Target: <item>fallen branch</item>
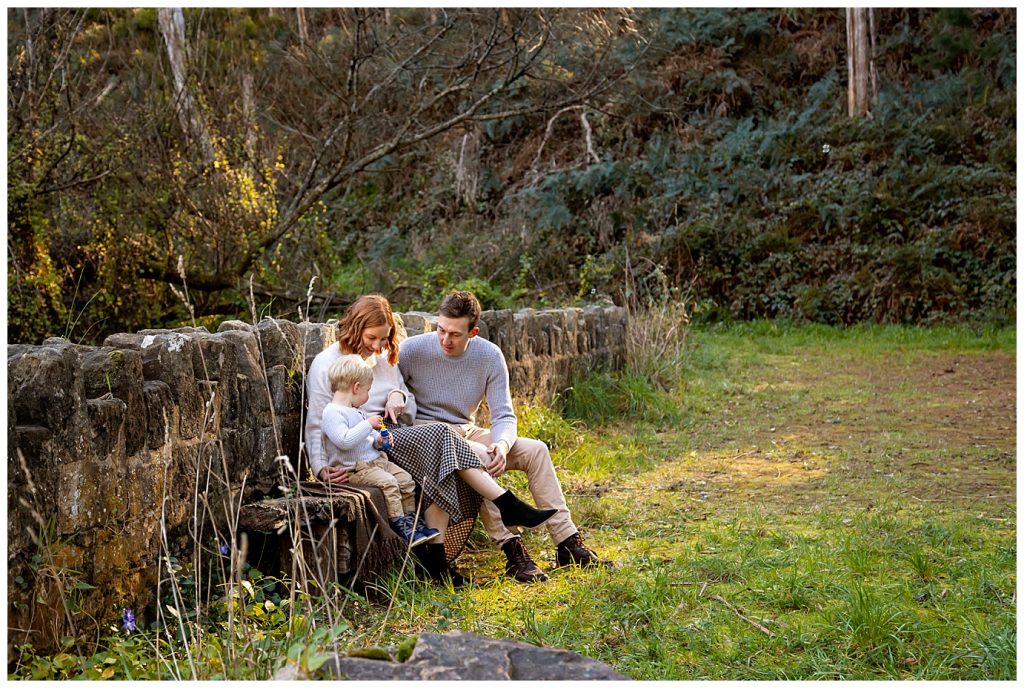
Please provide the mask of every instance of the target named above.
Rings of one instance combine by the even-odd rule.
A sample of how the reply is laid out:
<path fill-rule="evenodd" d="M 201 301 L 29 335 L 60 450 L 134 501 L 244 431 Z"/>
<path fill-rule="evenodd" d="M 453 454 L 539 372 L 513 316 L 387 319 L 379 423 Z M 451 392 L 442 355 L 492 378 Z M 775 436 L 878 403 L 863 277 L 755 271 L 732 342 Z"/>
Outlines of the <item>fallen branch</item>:
<path fill-rule="evenodd" d="M 592 130 L 586 115 L 586 111 L 582 110 L 580 115 L 581 123 L 585 132 L 585 137 L 587 157 L 595 163 L 599 163 L 600 159 L 594 150 L 592 138 Z"/>
<path fill-rule="evenodd" d="M 575 105 L 570 105 L 563 108 L 558 111 L 549 119 L 541 142 L 538 147 L 530 169 L 531 171 L 535 171 L 536 167 L 540 160 L 542 152 L 552 133 L 554 124 L 557 118 L 564 113 L 569 111 L 584 108 L 579 104 Z"/>
<path fill-rule="evenodd" d="M 764 626 L 743 615 L 738 609 L 733 606 L 721 596 L 716 594 L 711 598 L 719 602 L 731 610 L 740 618 L 753 626 L 763 633 L 770 637 L 774 637 L 774 633 Z"/>

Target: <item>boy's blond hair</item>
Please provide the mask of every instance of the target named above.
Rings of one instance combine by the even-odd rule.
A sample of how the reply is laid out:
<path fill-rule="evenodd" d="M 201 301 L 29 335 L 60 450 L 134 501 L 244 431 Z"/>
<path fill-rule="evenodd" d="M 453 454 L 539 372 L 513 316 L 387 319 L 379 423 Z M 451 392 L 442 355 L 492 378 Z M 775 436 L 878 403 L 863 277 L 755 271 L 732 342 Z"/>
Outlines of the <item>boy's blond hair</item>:
<path fill-rule="evenodd" d="M 363 358 L 356 354 L 350 354 L 343 356 L 330 365 L 328 372 L 328 376 L 330 387 L 332 393 L 358 382 L 368 389 L 372 386 L 373 376 L 373 369 Z"/>

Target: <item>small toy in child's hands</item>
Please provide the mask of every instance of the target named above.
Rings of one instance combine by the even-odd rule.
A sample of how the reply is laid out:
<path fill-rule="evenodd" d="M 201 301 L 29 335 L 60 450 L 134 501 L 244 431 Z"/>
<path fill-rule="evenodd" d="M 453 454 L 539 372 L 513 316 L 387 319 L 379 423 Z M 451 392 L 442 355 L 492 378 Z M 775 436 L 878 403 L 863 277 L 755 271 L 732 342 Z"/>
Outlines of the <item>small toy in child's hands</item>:
<path fill-rule="evenodd" d="M 388 449 L 391 447 L 390 438 L 390 434 L 382 420 L 382 422 L 379 433 L 381 440 L 381 449 Z"/>

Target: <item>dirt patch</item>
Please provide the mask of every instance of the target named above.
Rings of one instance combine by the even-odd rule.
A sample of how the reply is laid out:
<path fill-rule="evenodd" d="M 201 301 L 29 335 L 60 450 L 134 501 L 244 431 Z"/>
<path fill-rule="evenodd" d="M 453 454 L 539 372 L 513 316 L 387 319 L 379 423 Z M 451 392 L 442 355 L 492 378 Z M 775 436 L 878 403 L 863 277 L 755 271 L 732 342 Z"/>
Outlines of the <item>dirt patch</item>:
<path fill-rule="evenodd" d="M 777 501 L 804 509 L 808 503 L 837 500 L 871 503 L 890 496 L 992 511 L 1014 506 L 1016 498 L 1016 361 L 1006 352 L 942 353 L 924 351 L 858 358 L 852 353 L 836 352 L 771 356 L 769 364 L 757 367 L 756 380 L 746 380 L 748 392 L 726 402 L 693 439 L 702 444 L 701 460 L 689 466 L 698 473 L 692 480 L 707 482 L 706 493 L 742 500 Z"/>

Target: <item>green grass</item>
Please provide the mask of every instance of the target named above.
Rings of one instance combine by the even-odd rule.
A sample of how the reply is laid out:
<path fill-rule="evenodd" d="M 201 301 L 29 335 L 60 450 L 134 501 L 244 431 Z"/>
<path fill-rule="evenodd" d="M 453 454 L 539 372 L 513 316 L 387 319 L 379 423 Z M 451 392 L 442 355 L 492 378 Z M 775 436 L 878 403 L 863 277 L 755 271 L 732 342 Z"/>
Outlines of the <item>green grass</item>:
<path fill-rule="evenodd" d="M 551 577 L 547 584 L 521 585 L 502 577 L 503 555 L 478 531 L 458 564 L 476 583 L 459 592 L 392 578 L 381 589 L 397 591 L 393 600 L 353 601 L 339 643 L 344 649 L 378 645 L 395 650 L 418 632 L 457 629 L 573 650 L 604 662 L 633 679 L 802 679 L 1010 680 L 1016 677 L 1015 337 L 1009 329 L 790 326 L 776 322 L 692 327 L 672 384 L 641 388 L 645 402 L 630 410 L 630 392 L 642 377 L 642 365 L 620 376 L 600 374 L 576 384 L 573 414 L 542 406 L 522 406 L 521 433 L 548 441 L 576 522 L 597 551 L 617 561 L 612 571 L 553 570 L 553 545 L 543 532 L 526 533 L 527 547 Z M 523 489 L 522 476 L 510 475 L 505 484 Z"/>
<path fill-rule="evenodd" d="M 521 586 L 500 577 L 502 558 L 483 538 L 462 563 L 478 584 L 445 599 L 447 614 L 410 615 L 384 642 L 397 643 L 404 634 L 451 627 L 571 649 L 606 662 L 634 679 L 1007 679 L 1015 677 L 1016 617 L 1015 485 L 1013 408 L 1003 408 L 998 393 L 1013 393 L 1014 333 L 1007 329 L 789 326 L 775 322 L 692 328 L 680 381 L 671 391 L 653 390 L 660 402 L 630 414 L 625 391 L 639 374 L 594 376 L 577 385 L 564 422 L 549 409 L 525 414 L 522 433 L 548 437 L 575 517 L 595 547 L 618 562 L 615 571 L 555 571 L 547 585 Z M 956 416 L 954 429 L 942 415 L 967 391 L 984 413 Z M 424 585 L 400 588 L 401 605 L 413 608 L 441 593 Z M 527 546 L 548 569 L 552 547 L 543 535 L 530 533 Z M 669 422 L 656 423 L 666 399 L 674 406 Z M 961 387 L 942 387 L 947 377 Z"/>

